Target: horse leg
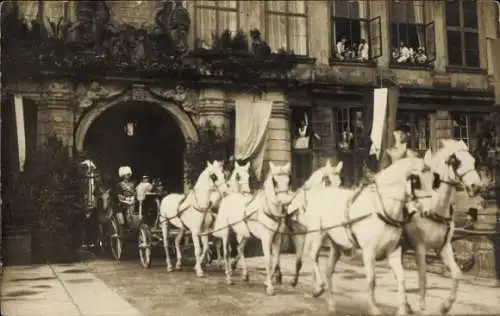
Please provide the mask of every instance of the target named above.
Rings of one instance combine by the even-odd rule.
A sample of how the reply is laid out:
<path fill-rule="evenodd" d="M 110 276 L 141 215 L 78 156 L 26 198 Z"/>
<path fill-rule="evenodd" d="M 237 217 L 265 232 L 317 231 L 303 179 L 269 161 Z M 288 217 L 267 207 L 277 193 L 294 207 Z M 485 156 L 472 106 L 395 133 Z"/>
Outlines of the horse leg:
<path fill-rule="evenodd" d="M 319 297 L 323 293 L 325 289 L 325 285 L 322 280 L 321 273 L 319 265 L 319 257 L 322 241 L 324 237 L 320 232 L 316 232 L 310 235 L 310 241 L 310 257 L 313 263 L 314 274 L 313 279 L 313 291 L 312 293 L 313 297 Z"/>
<path fill-rule="evenodd" d="M 200 239 L 198 236 L 198 232 L 197 232 L 193 230 L 192 231 L 191 233 L 194 247 L 194 252 L 196 263 L 195 262 L 195 267 L 196 275 L 199 277 L 203 277 L 204 273 L 201 266 L 201 252 Z"/>
<path fill-rule="evenodd" d="M 215 248 L 216 248 L 217 256 L 217 265 L 220 265 L 222 260 L 224 259 L 223 256 L 223 251 L 222 246 L 223 248 L 223 242 L 222 240 L 217 238 L 214 242 Z"/>
<path fill-rule="evenodd" d="M 375 302 L 374 291 L 376 283 L 374 271 L 375 267 L 375 255 L 373 250 L 369 249 L 364 249 L 363 254 L 363 260 L 365 271 L 366 278 L 368 289 L 368 303 L 369 313 L 372 315 L 381 315 L 381 313 Z"/>
<path fill-rule="evenodd" d="M 295 269 L 294 276 L 291 283 L 291 286 L 294 287 L 297 285 L 300 271 L 302 267 L 302 258 L 304 250 L 305 240 L 305 235 L 296 235 L 293 237 L 294 241 L 296 254 L 295 265 Z"/>
<path fill-rule="evenodd" d="M 175 242 L 176 260 L 176 264 L 175 269 L 177 270 L 181 270 L 182 268 L 182 258 L 181 243 L 184 237 L 185 229 L 183 228 L 181 228 L 175 238 Z"/>
<path fill-rule="evenodd" d="M 411 308 L 408 303 L 406 293 L 404 275 L 404 271 L 401 258 L 402 258 L 402 247 L 398 246 L 390 255 L 389 253 L 388 262 L 392 271 L 397 283 L 398 291 L 398 300 L 399 306 L 398 310 L 397 315 L 404 315 L 412 313 Z"/>
<path fill-rule="evenodd" d="M 207 253 L 209 249 L 209 236 L 207 235 L 202 235 L 200 239 L 201 239 L 202 245 L 202 250 L 200 258 L 200 262 L 203 267 L 205 264 L 205 259 L 207 255 Z"/>
<path fill-rule="evenodd" d="M 418 244 L 415 250 L 415 257 L 418 270 L 419 286 L 419 308 L 422 313 L 424 313 L 426 309 L 426 270 L 427 266 L 426 259 L 426 253 L 427 251 L 425 245 L 422 243 Z"/>
<path fill-rule="evenodd" d="M 282 276 L 280 268 L 280 260 L 281 240 L 282 236 L 278 233 L 275 237 L 271 244 L 272 256 L 273 259 L 272 264 L 272 268 L 275 284 L 282 284 Z"/>
<path fill-rule="evenodd" d="M 332 279 L 335 269 L 337 263 L 341 256 L 342 252 L 339 246 L 336 245 L 332 242 L 330 242 L 330 251 L 325 273 L 327 287 L 328 301 L 328 308 L 330 313 L 335 313 L 335 301 L 333 292 Z"/>
<path fill-rule="evenodd" d="M 167 272 L 171 272 L 173 271 L 170 257 L 169 249 L 168 236 L 168 224 L 167 220 L 163 219 L 161 223 L 162 235 L 166 261 Z"/>
<path fill-rule="evenodd" d="M 460 268 L 457 264 L 455 260 L 453 250 L 450 242 L 446 242 L 446 243 L 441 251 L 440 256 L 443 263 L 447 266 L 450 271 L 452 280 L 452 288 L 448 297 L 442 304 L 440 310 L 442 314 L 447 314 L 450 310 L 452 306 L 456 299 L 456 295 L 458 290 L 459 281 L 462 276 L 462 272 Z"/>
<path fill-rule="evenodd" d="M 224 235 L 222 237 L 222 248 L 225 266 L 225 270 L 226 280 L 227 285 L 231 285 L 233 284 L 232 279 L 232 267 L 230 263 L 229 256 L 230 252 L 228 242 L 228 233 L 224 231 Z"/>
<path fill-rule="evenodd" d="M 242 266 L 242 280 L 246 282 L 250 281 L 249 280 L 248 270 L 245 259 L 244 252 L 248 238 L 249 237 L 239 237 L 238 235 L 238 257 L 241 258 Z"/>
<path fill-rule="evenodd" d="M 266 291 L 268 295 L 274 295 L 274 288 L 272 282 L 272 275 L 274 266 L 273 265 L 273 260 L 271 250 L 272 252 L 273 243 L 271 233 L 263 235 L 261 239 L 262 249 L 264 255 L 266 271 L 266 279 L 264 283 L 266 286 Z"/>

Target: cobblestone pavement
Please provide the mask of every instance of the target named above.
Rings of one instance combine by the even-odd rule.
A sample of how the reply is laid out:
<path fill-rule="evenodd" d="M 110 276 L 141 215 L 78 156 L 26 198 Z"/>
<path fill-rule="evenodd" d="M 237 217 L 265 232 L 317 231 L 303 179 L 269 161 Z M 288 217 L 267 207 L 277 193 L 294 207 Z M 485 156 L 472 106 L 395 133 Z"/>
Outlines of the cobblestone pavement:
<path fill-rule="evenodd" d="M 277 288 L 276 295 L 271 297 L 266 295 L 263 283 L 264 279 L 263 259 L 259 257 L 248 259 L 250 278 L 249 284 L 240 281 L 238 271 L 234 275 L 235 285 L 226 286 L 222 268 L 214 264 L 206 267 L 206 277 L 201 279 L 196 277 L 192 268 L 192 262 L 186 262 L 183 271 L 166 273 L 162 258 L 155 258 L 152 268 L 147 270 L 140 266 L 137 258 L 118 263 L 105 260 L 97 260 L 88 263 L 89 271 L 93 273 L 145 315 L 151 316 L 162 315 L 308 315 L 327 315 L 325 296 L 313 299 L 310 294 L 311 270 L 307 262 L 301 274 L 301 283 L 295 288 L 289 286 L 293 264 L 293 255 L 284 255 L 282 262 L 282 269 L 284 273 L 284 285 Z M 361 314 L 365 312 L 365 291 L 364 274 L 362 268 L 341 261 L 334 279 L 334 293 L 336 294 L 338 315 Z M 460 289 L 458 300 L 452 311 L 455 314 L 500 314 L 500 295 L 498 289 L 491 287 L 463 284 Z M 384 314 L 395 314 L 395 283 L 389 270 L 380 265 L 377 269 L 378 278 L 376 295 Z M 440 303 L 447 294 L 450 284 L 449 280 L 432 274 L 428 278 L 429 293 L 428 298 L 429 313 L 436 314 Z M 407 286 L 410 303 L 416 308 L 417 297 L 416 273 L 412 271 L 407 271 Z"/>

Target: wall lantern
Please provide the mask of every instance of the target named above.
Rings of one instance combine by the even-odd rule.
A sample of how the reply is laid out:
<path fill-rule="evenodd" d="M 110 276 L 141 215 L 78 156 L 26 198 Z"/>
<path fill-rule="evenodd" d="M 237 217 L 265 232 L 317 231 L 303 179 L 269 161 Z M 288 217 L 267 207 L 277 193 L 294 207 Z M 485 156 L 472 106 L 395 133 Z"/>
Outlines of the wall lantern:
<path fill-rule="evenodd" d="M 135 132 L 136 123 L 132 122 L 127 122 L 125 125 L 124 129 L 127 136 L 134 136 Z"/>

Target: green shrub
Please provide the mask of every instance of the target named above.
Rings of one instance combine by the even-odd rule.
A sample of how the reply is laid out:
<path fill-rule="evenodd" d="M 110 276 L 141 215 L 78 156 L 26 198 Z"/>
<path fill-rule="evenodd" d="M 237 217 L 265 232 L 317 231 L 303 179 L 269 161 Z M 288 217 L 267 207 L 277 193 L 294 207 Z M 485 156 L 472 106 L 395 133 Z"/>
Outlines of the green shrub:
<path fill-rule="evenodd" d="M 9 223 L 13 226 L 29 228 L 32 235 L 32 253 L 34 262 L 61 262 L 76 259 L 76 251 L 79 246 L 80 239 L 79 228 L 83 224 L 82 221 L 85 208 L 84 199 L 86 193 L 84 184 L 77 163 L 70 158 L 68 148 L 55 138 L 50 138 L 46 146 L 39 147 L 26 163 L 24 171 L 18 174 L 7 198 L 9 202 Z"/>
<path fill-rule="evenodd" d="M 187 143 L 185 156 L 186 170 L 186 179 L 191 186 L 194 186 L 198 177 L 206 167 L 207 161 L 213 162 L 213 160 L 226 161 L 233 154 L 234 142 L 234 138 L 226 133 L 223 132 L 209 121 L 206 122 L 206 123 L 199 127 L 199 141 L 189 140 Z"/>

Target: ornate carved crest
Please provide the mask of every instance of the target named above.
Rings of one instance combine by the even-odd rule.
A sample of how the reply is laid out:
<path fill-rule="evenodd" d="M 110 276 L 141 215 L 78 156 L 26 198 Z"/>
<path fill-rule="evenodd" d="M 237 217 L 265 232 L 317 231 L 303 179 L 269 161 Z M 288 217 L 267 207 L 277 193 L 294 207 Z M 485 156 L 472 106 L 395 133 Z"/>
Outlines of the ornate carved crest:
<path fill-rule="evenodd" d="M 153 93 L 162 98 L 170 100 L 175 102 L 181 106 L 184 111 L 191 115 L 198 116 L 199 110 L 197 107 L 197 95 L 195 91 L 188 89 L 181 85 L 177 85 L 174 89 L 168 89 L 164 90 L 158 89 L 152 89 Z"/>
<path fill-rule="evenodd" d="M 90 106 L 97 101 L 115 96 L 122 92 L 117 89 L 112 89 L 105 87 L 101 84 L 95 81 L 86 86 L 80 86 L 77 90 L 77 94 L 78 104 L 80 108 L 86 108 Z"/>

